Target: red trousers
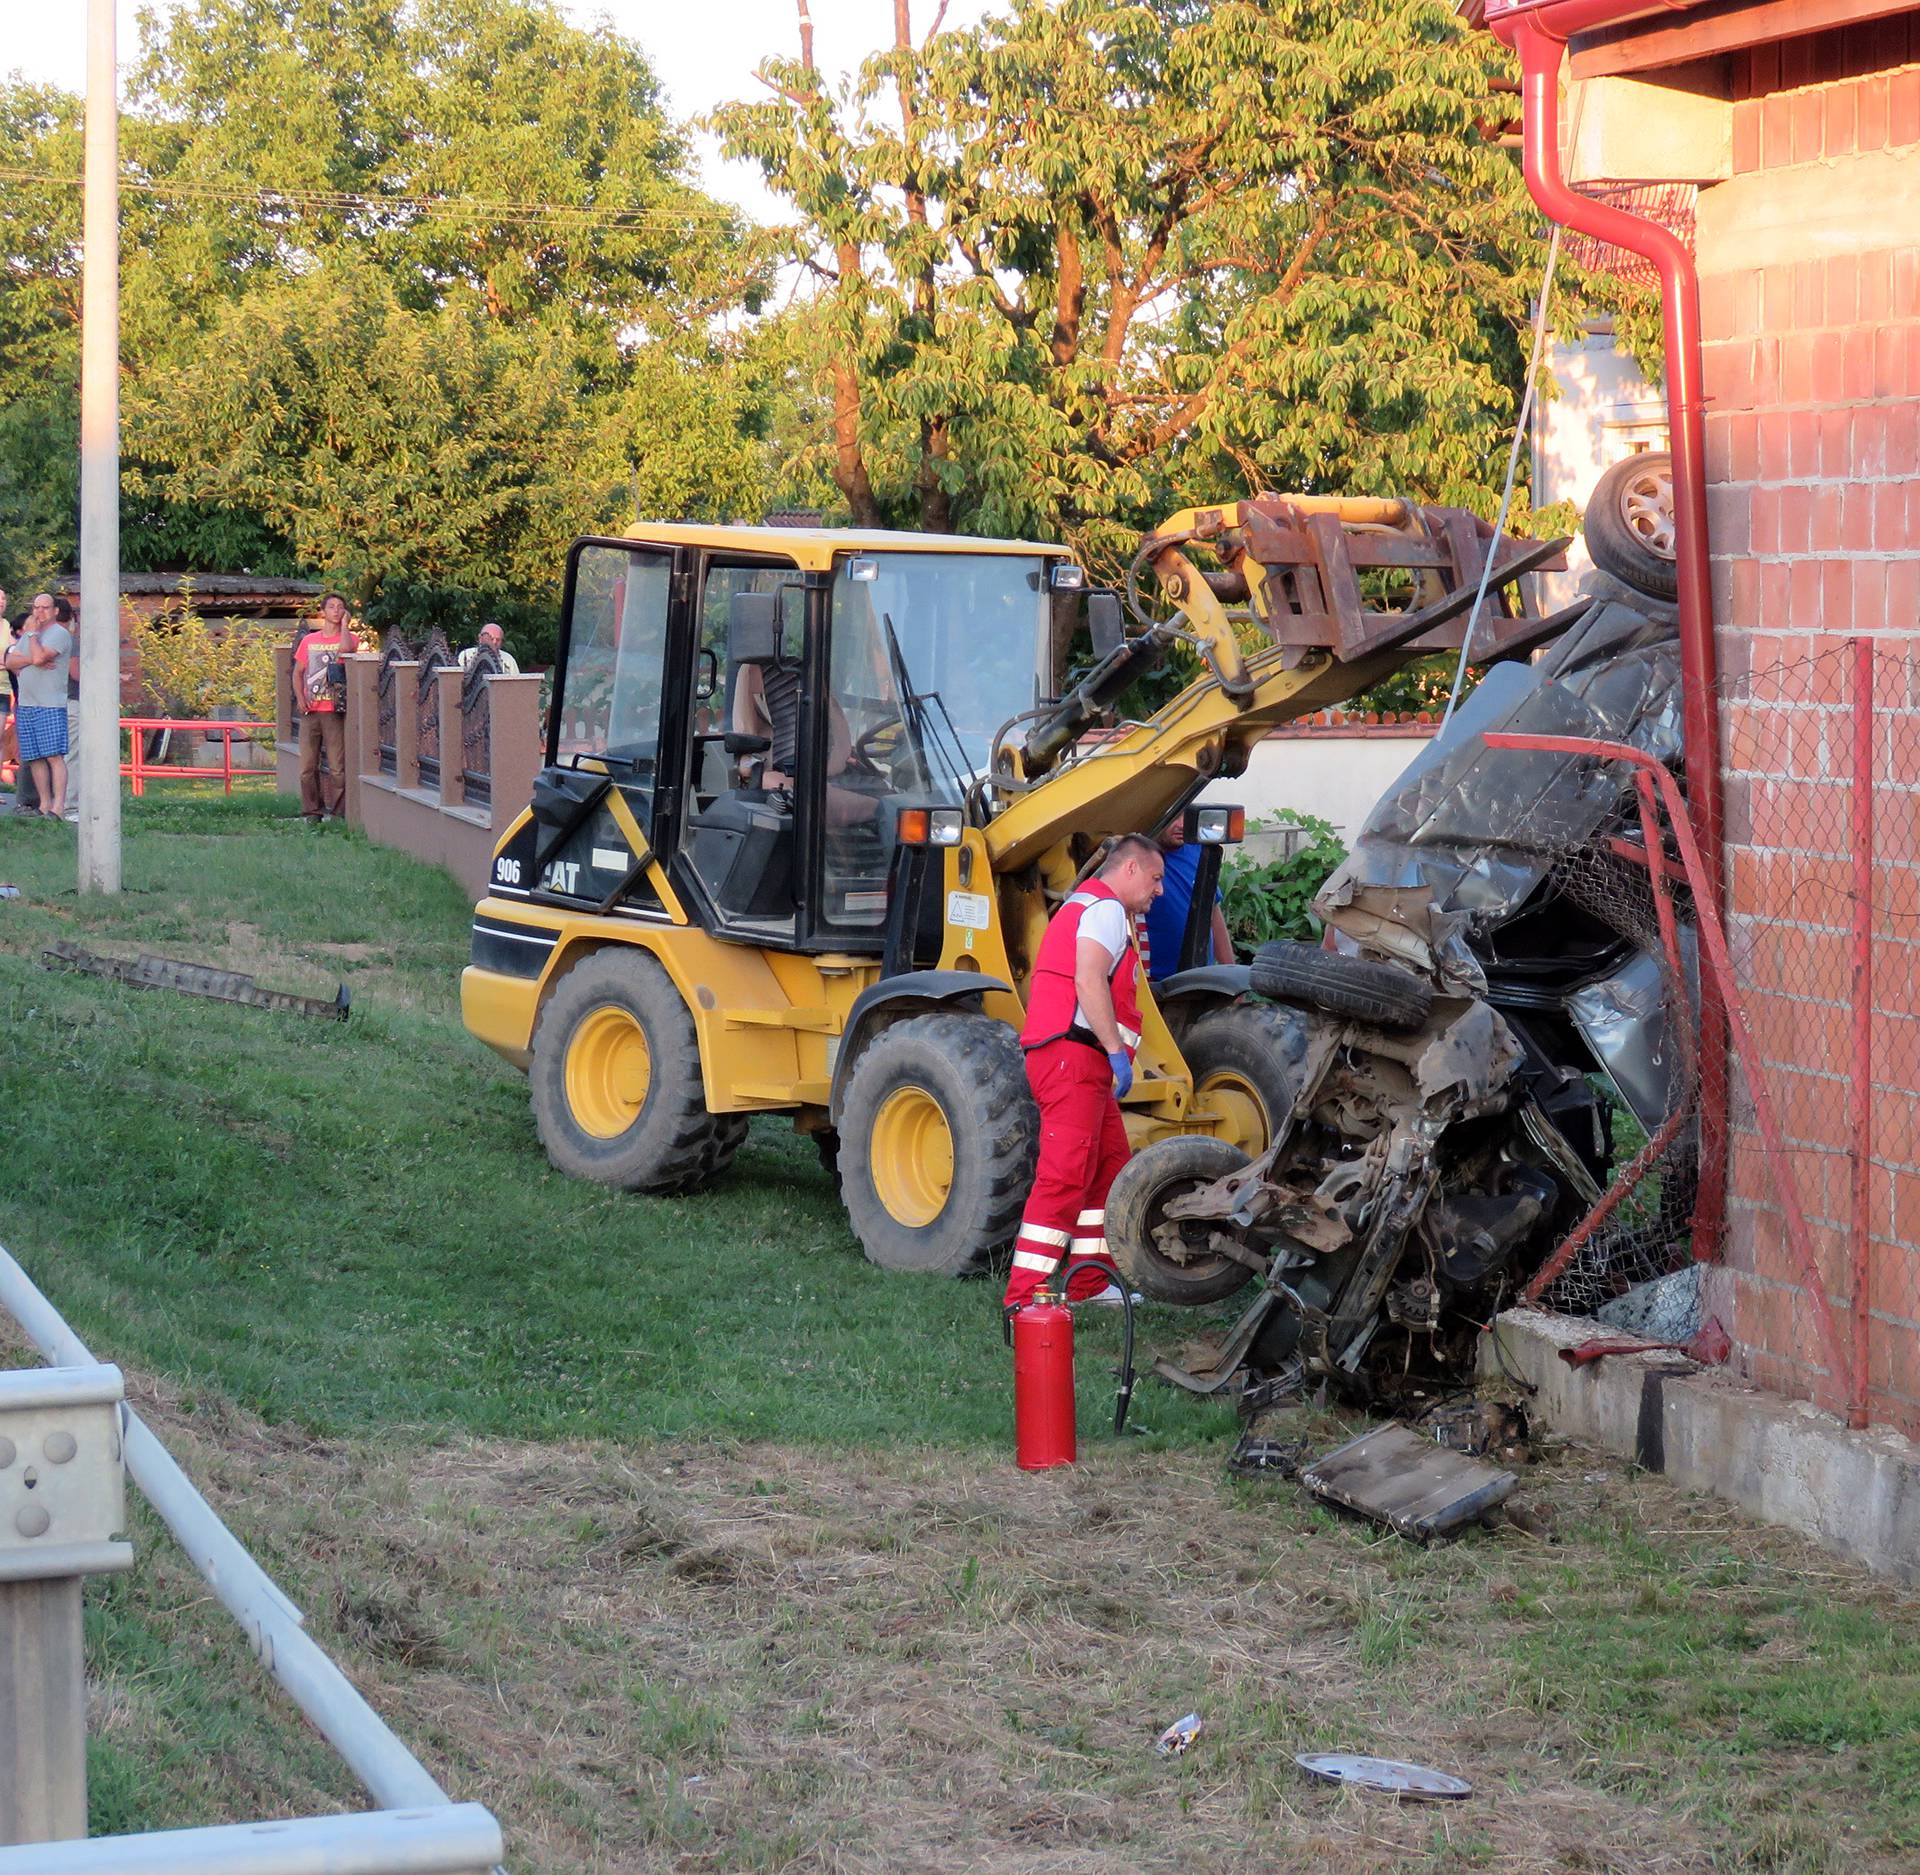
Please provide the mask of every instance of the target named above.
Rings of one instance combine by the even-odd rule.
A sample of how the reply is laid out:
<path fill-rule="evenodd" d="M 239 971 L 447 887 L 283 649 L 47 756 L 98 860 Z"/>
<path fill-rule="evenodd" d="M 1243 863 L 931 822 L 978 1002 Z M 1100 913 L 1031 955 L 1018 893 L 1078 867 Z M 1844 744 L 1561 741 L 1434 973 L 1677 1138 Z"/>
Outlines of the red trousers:
<path fill-rule="evenodd" d="M 1034 1185 L 1024 1208 L 1004 1301 L 1009 1306 L 1027 1302 L 1064 1257 L 1098 1256 L 1105 1267 L 1078 1269 L 1069 1283 L 1069 1300 L 1082 1300 L 1099 1292 L 1119 1275 L 1107 1252 L 1103 1212 L 1108 1191 L 1131 1152 L 1113 1085 L 1112 1070 L 1104 1055 L 1083 1043 L 1060 1038 L 1026 1053 L 1026 1074 L 1040 1113 L 1040 1147 Z"/>

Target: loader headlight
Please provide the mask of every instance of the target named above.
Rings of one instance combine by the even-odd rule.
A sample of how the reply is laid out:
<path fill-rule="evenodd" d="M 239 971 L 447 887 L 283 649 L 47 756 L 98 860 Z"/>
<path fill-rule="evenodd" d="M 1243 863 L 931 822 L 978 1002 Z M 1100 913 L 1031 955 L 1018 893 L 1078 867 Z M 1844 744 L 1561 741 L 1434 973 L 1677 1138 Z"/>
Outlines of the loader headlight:
<path fill-rule="evenodd" d="M 1081 591 L 1086 582 L 1084 569 L 1077 564 L 1066 561 L 1055 561 L 1050 568 L 1050 586 L 1053 591 Z"/>
<path fill-rule="evenodd" d="M 911 846 L 953 847 L 960 844 L 964 828 L 964 812 L 958 807 L 908 808 L 900 811 L 897 823 L 897 836 L 901 845 Z"/>
<path fill-rule="evenodd" d="M 1245 838 L 1245 808 L 1238 806 L 1196 806 L 1186 810 L 1183 827 L 1185 841 L 1192 844 L 1219 845 L 1239 843 Z"/>

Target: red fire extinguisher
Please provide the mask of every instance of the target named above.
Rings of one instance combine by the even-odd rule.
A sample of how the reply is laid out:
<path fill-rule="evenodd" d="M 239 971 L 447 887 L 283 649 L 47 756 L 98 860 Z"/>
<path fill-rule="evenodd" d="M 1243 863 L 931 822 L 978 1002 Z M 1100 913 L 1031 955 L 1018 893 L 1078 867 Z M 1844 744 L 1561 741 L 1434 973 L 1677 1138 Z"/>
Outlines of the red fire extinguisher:
<path fill-rule="evenodd" d="M 1012 1310 L 1011 1335 L 1014 1352 L 1016 1457 L 1019 1468 L 1031 1471 L 1075 1463 L 1076 1441 L 1073 1324 L 1071 1310 L 1044 1289 L 1030 1303 Z"/>
<path fill-rule="evenodd" d="M 1017 1465 L 1031 1471 L 1075 1463 L 1077 1457 L 1073 1319 L 1063 1299 L 1068 1278 L 1083 1263 L 1071 1260 L 1055 1272 L 1029 1302 L 1006 1311 L 1007 1334 L 1014 1350 Z M 1122 1361 L 1116 1371 L 1115 1435 L 1124 1432 L 1134 1381 L 1134 1328 L 1132 1295 L 1123 1291 L 1124 1324 Z"/>

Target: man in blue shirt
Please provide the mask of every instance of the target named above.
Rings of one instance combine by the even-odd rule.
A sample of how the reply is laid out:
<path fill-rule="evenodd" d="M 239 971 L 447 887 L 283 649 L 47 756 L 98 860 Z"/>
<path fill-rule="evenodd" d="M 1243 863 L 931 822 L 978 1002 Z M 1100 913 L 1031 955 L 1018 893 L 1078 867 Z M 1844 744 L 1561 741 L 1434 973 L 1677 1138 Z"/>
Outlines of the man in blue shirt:
<path fill-rule="evenodd" d="M 1162 895 L 1153 901 L 1144 917 L 1146 962 L 1149 980 L 1157 982 L 1177 971 L 1203 849 L 1184 843 L 1184 815 L 1178 815 L 1155 837 L 1165 857 Z M 1211 914 L 1211 962 L 1234 963 L 1235 956 L 1218 893 Z"/>

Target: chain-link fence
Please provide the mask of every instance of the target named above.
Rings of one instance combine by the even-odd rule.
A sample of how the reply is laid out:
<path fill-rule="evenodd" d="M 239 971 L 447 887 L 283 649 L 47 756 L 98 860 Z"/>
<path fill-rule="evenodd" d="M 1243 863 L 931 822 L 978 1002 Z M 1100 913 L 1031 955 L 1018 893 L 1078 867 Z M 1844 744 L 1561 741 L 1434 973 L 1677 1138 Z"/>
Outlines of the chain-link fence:
<path fill-rule="evenodd" d="M 1621 1035 L 1656 1036 L 1663 1059 L 1609 1062 L 1612 1072 L 1665 1086 L 1656 1112 L 1616 1116 L 1614 1181 L 1530 1285 L 1529 1298 L 1575 1312 L 1606 1311 L 1628 1286 L 1711 1259 L 1691 1303 L 1730 1330 L 1740 1370 L 1757 1384 L 1811 1398 L 1852 1418 L 1920 1430 L 1920 1154 L 1912 1110 L 1920 1080 L 1920 658 L 1909 641 L 1748 635 L 1724 643 L 1719 709 L 1724 784 L 1723 921 L 1710 915 L 1706 878 L 1672 779 L 1644 755 L 1570 737 L 1535 742 L 1609 766 L 1619 779 L 1620 812 L 1555 859 L 1557 901 L 1632 943 L 1649 962 L 1640 980 L 1612 987 Z M 1659 1337 L 1681 1317 L 1633 1324 Z"/>

